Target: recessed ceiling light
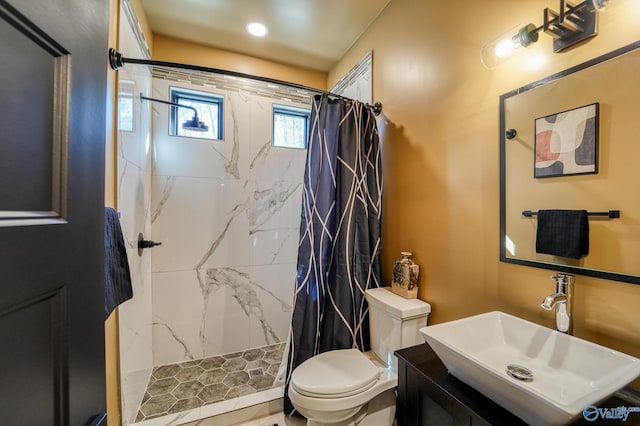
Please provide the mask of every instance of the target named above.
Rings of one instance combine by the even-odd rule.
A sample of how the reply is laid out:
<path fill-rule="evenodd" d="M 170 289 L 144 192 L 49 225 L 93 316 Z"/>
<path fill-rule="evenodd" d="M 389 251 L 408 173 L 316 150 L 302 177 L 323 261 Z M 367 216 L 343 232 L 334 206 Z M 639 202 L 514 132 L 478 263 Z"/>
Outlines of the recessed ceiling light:
<path fill-rule="evenodd" d="M 265 36 L 268 32 L 266 26 L 260 23 L 256 22 L 252 22 L 252 23 L 247 24 L 246 29 L 248 32 L 250 34 L 257 37 L 261 37 Z"/>

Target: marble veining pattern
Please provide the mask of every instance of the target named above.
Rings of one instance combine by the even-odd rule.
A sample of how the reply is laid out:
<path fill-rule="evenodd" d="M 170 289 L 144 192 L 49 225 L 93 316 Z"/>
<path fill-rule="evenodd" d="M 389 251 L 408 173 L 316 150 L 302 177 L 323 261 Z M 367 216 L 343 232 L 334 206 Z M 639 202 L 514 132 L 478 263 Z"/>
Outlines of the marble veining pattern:
<path fill-rule="evenodd" d="M 183 82 L 153 79 L 154 96 L 167 98 L 170 86 L 196 90 L 209 90 L 224 97 L 224 140 L 209 140 L 168 136 L 166 131 L 169 112 L 164 108 L 154 109 L 154 163 L 152 181 L 152 239 L 163 243 L 152 251 L 154 363 L 158 365 L 180 362 L 282 342 L 286 339 L 289 327 L 297 254 L 303 176 L 306 150 L 273 148 L 270 140 L 274 100 L 245 91 L 229 91 L 199 87 Z M 279 98 L 276 103 L 305 108 L 309 105 L 291 103 Z"/>
<path fill-rule="evenodd" d="M 214 287 L 211 287 L 207 278 L 203 276 L 202 269 L 208 260 L 215 252 L 221 241 L 225 238 L 227 231 L 235 217 L 236 213 L 240 210 L 240 206 L 236 206 L 233 211 L 231 216 L 221 233 L 202 258 L 195 268 L 203 298 L 203 304 L 202 317 L 200 325 L 200 343 L 203 348 L 206 344 L 207 334 L 206 329 L 209 298 L 211 291 Z"/>
<path fill-rule="evenodd" d="M 225 166 L 225 171 L 237 179 L 241 178 L 240 177 L 240 173 L 238 167 L 240 144 L 238 127 L 237 110 L 236 103 L 233 96 L 227 96 L 228 102 L 227 103 L 230 107 L 233 126 L 233 137 L 232 135 L 233 146 L 230 159 Z"/>
<path fill-rule="evenodd" d="M 152 344 L 151 255 L 147 251 L 140 257 L 137 252 L 137 236 L 141 231 L 146 237 L 151 233 L 150 218 L 151 190 L 151 155 L 149 143 L 151 120 L 149 107 L 138 102 L 132 102 L 133 131 L 117 130 L 117 207 L 120 217 L 132 279 L 134 297 L 119 306 L 119 344 L 122 414 L 122 424 L 130 424 L 135 420 L 153 365 Z M 119 49 L 126 57 L 149 57 L 146 45 L 140 37 L 140 32 L 129 1 L 120 3 L 120 15 L 128 19 L 120 19 L 119 38 Z M 118 72 L 120 94 L 127 98 L 134 98 L 141 92 L 147 94 L 151 92 L 152 78 L 148 67 L 127 67 Z"/>
<path fill-rule="evenodd" d="M 227 286 L 231 288 L 233 292 L 233 297 L 241 307 L 246 315 L 256 317 L 259 321 L 263 329 L 264 336 L 264 340 L 269 343 L 276 343 L 280 341 L 278 336 L 270 325 L 265 315 L 261 300 L 258 296 L 256 290 L 261 290 L 275 299 L 279 302 L 283 312 L 292 312 L 292 305 L 279 298 L 273 293 L 256 282 L 251 280 L 250 275 L 231 268 L 213 268 L 207 270 L 208 285 L 219 286 Z"/>
<path fill-rule="evenodd" d="M 258 162 L 263 162 L 268 156 L 271 150 L 272 145 L 272 141 L 270 138 L 260 149 L 252 161 L 249 168 L 254 170 L 254 168 Z"/>
<path fill-rule="evenodd" d="M 250 235 L 256 232 L 265 224 L 280 211 L 291 196 L 296 193 L 298 193 L 303 183 L 298 183 L 291 185 L 285 182 L 279 181 L 274 183 L 272 187 L 267 189 L 254 191 L 253 196 L 254 207 L 249 210 Z"/>
<path fill-rule="evenodd" d="M 161 196 L 152 214 L 151 221 L 152 225 L 155 220 L 156 220 L 158 216 L 161 212 L 164 205 L 167 201 L 170 196 L 172 191 L 175 184 L 176 178 L 175 176 L 167 176 L 165 184 L 162 190 Z"/>
<path fill-rule="evenodd" d="M 195 359 L 194 355 L 190 351 L 185 341 L 180 338 L 177 333 L 173 331 L 169 325 L 165 323 L 154 322 L 152 326 L 157 326 L 165 328 L 171 335 L 175 340 L 184 350 L 184 359 Z"/>

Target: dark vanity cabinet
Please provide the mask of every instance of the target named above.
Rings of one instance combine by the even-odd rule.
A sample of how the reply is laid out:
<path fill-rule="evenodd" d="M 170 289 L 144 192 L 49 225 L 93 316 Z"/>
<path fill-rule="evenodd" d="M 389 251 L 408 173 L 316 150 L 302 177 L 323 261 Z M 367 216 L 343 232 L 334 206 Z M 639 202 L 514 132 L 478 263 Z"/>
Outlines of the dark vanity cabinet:
<path fill-rule="evenodd" d="M 394 352 L 398 359 L 397 426 L 430 425 L 439 426 L 500 425 L 527 425 L 522 420 L 451 375 L 427 343 Z"/>
<path fill-rule="evenodd" d="M 427 343 L 395 351 L 398 361 L 397 426 L 432 426 L 507 425 L 511 426 L 526 425 L 521 419 L 448 373 L 446 368 Z M 580 418 L 573 425 L 615 424 L 640 425 L 640 413 L 632 413 L 626 423 L 612 420 L 590 422 Z M 638 399 L 628 400 L 614 396 L 597 405 L 603 407 L 640 406 Z M 627 392 L 633 392 L 626 387 Z"/>

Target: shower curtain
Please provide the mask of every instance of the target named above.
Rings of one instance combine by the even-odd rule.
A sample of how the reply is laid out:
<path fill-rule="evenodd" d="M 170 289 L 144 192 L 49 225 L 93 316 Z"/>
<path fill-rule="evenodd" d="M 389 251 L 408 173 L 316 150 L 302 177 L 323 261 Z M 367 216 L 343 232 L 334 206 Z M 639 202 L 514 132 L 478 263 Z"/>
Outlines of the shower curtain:
<path fill-rule="evenodd" d="M 364 351 L 369 349 L 368 307 L 364 297 L 366 289 L 380 287 L 380 243 L 382 176 L 379 139 L 374 115 L 368 106 L 357 101 L 333 99 L 326 95 L 317 95 L 314 99 L 311 115 L 311 126 L 304 181 L 298 262 L 288 359 L 284 404 L 284 412 L 291 415 L 295 411 L 288 397 L 288 388 L 292 371 L 306 359 L 323 352 L 336 349 L 357 348 Z"/>

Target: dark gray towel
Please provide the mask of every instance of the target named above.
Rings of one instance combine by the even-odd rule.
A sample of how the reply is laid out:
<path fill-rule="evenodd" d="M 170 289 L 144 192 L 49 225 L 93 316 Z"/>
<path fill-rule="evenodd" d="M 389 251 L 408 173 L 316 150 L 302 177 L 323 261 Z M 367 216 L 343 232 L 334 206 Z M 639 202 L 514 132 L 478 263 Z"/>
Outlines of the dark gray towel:
<path fill-rule="evenodd" d="M 536 252 L 572 258 L 579 259 L 588 254 L 589 250 L 589 231 L 588 214 L 586 210 L 539 210 L 537 214 L 537 223 Z"/>
<path fill-rule="evenodd" d="M 113 208 L 105 207 L 105 255 L 104 259 L 105 275 L 105 318 L 107 318 L 116 307 L 133 296 L 132 284 L 131 279 L 125 243 L 123 237 L 118 214 Z"/>

